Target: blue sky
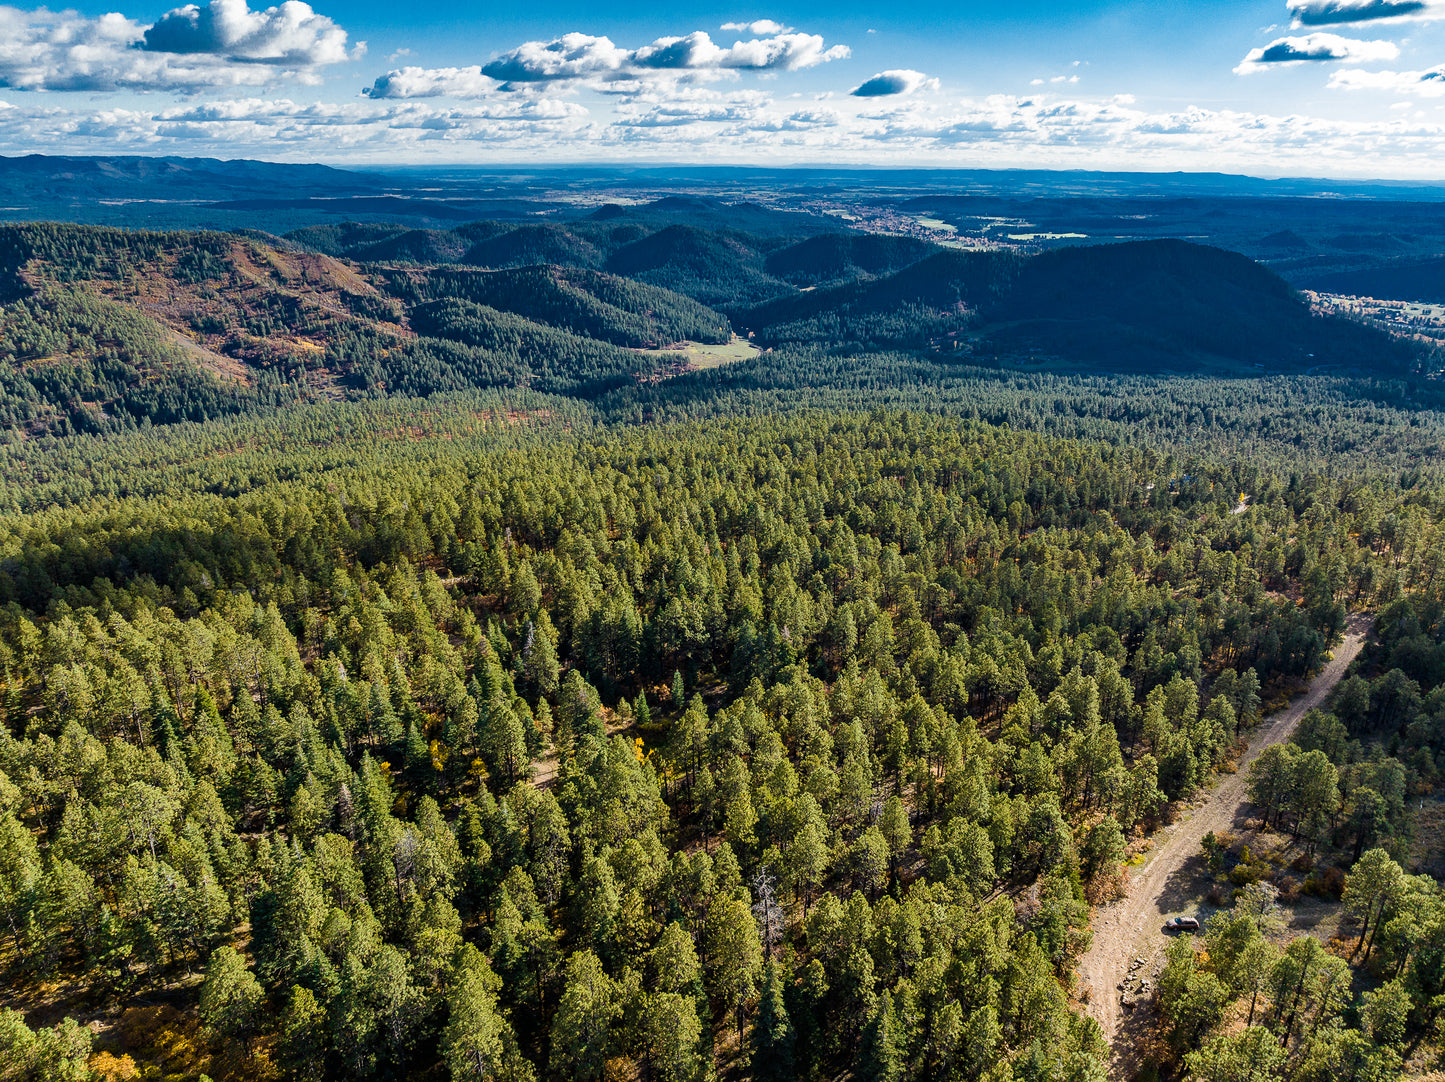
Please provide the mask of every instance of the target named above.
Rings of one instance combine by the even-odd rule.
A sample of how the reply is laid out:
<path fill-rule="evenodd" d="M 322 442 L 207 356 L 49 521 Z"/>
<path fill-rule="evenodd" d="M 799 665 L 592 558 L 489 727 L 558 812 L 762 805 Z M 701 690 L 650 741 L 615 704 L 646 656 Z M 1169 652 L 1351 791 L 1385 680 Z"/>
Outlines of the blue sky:
<path fill-rule="evenodd" d="M 746 7 L 681 4 L 666 9 L 550 0 L 496 7 L 439 0 L 400 4 L 211 0 L 183 7 L 124 0 L 125 7 L 87 3 L 64 9 L 0 5 L 0 152 L 179 154 L 349 163 L 712 162 L 1223 170 L 1268 175 L 1445 178 L 1445 0 L 1105 0 L 874 4 L 839 2 Z"/>

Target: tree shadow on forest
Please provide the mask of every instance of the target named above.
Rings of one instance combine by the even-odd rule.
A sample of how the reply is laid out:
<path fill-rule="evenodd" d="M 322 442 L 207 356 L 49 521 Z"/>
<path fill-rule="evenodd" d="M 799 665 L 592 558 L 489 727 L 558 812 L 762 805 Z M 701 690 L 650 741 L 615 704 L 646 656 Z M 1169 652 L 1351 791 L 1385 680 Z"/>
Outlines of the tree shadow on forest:
<path fill-rule="evenodd" d="M 1180 866 L 1170 873 L 1155 901 L 1155 906 L 1161 917 L 1198 907 L 1204 904 L 1211 878 L 1205 856 L 1200 852 L 1187 858 Z"/>
<path fill-rule="evenodd" d="M 1157 1030 L 1157 1010 L 1152 1000 L 1139 1003 L 1131 1009 L 1123 1009 L 1116 1031 L 1110 1054 L 1108 1069 L 1108 1078 L 1123 1080 L 1137 1078 L 1149 1057 Z"/>
<path fill-rule="evenodd" d="M 1162 917 L 1191 908 L 1212 907 L 1207 900 L 1214 878 L 1203 852 L 1196 852 L 1185 859 L 1168 877 L 1156 901 L 1156 908 Z M 1230 829 L 1236 834 L 1251 833 L 1257 826 L 1254 806 L 1246 800 L 1235 810 Z"/>

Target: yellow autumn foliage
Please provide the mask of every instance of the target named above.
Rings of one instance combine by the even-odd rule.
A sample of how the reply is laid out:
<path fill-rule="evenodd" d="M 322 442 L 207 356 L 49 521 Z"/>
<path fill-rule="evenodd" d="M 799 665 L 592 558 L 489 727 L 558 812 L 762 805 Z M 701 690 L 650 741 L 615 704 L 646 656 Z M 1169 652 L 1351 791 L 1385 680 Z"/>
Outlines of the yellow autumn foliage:
<path fill-rule="evenodd" d="M 126 1082 L 139 1076 L 140 1072 L 131 1055 L 125 1053 L 118 1058 L 109 1052 L 103 1051 L 92 1056 L 88 1063 L 90 1070 L 105 1082 Z"/>

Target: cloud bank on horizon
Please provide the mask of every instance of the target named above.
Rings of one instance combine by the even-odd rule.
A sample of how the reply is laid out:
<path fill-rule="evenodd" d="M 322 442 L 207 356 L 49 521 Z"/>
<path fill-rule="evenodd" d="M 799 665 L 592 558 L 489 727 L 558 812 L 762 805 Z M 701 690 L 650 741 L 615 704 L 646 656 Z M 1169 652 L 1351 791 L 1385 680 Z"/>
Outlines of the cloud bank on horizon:
<path fill-rule="evenodd" d="M 1248 0 L 1213 0 L 1238 11 L 1243 58 L 1219 56 L 1208 79 L 1150 70 L 1137 59 L 1149 50 L 1125 47 L 1102 32 L 1057 34 L 1090 58 L 1059 69 L 1029 56 L 1037 31 L 1003 9 L 975 29 L 940 7 L 938 21 L 906 35 L 869 9 L 829 27 L 753 17 L 714 24 L 680 13 L 675 34 L 603 11 L 593 27 L 561 26 L 548 33 L 501 38 L 476 17 L 474 36 L 448 28 L 416 36 L 441 9 L 409 11 L 405 25 L 378 4 L 322 10 L 303 0 L 253 8 L 250 0 L 204 0 L 152 15 L 0 6 L 0 152 L 171 153 L 345 161 L 653 160 L 1018 165 L 1322 172 L 1435 176 L 1445 155 L 1445 103 L 1445 0 L 1279 0 L 1290 33 L 1257 28 Z M 1156 56 L 1204 64 L 1208 56 L 1186 57 L 1161 26 Z M 365 37 L 397 66 L 366 68 Z M 1123 0 L 1087 0 L 1106 15 Z M 526 25 L 545 27 L 545 11 Z"/>

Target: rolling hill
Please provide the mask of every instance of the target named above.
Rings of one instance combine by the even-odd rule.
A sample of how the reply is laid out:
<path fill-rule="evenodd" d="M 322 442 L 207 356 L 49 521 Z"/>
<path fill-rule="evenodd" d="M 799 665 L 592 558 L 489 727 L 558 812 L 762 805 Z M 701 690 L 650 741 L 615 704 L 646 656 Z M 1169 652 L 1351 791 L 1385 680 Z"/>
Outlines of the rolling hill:
<path fill-rule="evenodd" d="M 895 273 L 922 260 L 937 249 L 927 242 L 914 238 L 876 234 L 834 233 L 814 237 L 768 254 L 765 265 L 768 274 L 798 286 L 814 286 L 857 278 Z"/>
<path fill-rule="evenodd" d="M 0 428 L 31 435 L 193 420 L 320 400 L 511 386 L 585 398 L 622 392 L 691 367 L 684 343 L 728 345 L 736 327 L 761 346 L 819 359 L 818 379 L 857 354 L 899 351 L 1003 365 L 1052 366 L 1066 370 L 1253 374 L 1325 368 L 1390 377 L 1411 371 L 1416 348 L 1377 329 L 1314 314 L 1281 277 L 1237 254 L 1174 240 L 1052 250 L 1029 258 L 1009 251 L 958 251 L 892 238 L 820 236 L 798 241 L 671 224 L 653 232 L 634 224 L 476 224 L 440 232 L 342 223 L 278 238 L 261 233 L 154 233 L 55 225 L 0 226 Z M 498 270 L 455 261 L 463 245 L 468 259 L 483 248 Z M 724 362 L 769 366 L 742 347 Z M 850 276 L 840 284 L 794 285 L 829 273 Z"/>
<path fill-rule="evenodd" d="M 1348 321 L 1316 316 L 1282 277 L 1236 253 L 1180 241 L 1151 241 L 1056 250 L 1026 261 L 1006 298 L 990 311 L 987 333 L 996 347 L 1015 345 L 1063 356 L 1076 362 L 1126 370 L 1149 370 L 1161 365 L 1177 369 L 1213 362 L 1290 372 L 1328 365 L 1378 372 L 1403 370 L 1409 365 L 1410 350 L 1385 336 Z"/>
<path fill-rule="evenodd" d="M 1375 331 L 1344 320 L 1316 316 L 1285 280 L 1241 255 L 1181 241 L 1145 241 L 1111 245 L 1063 248 L 1026 258 L 1007 252 L 941 252 L 892 275 L 777 300 L 737 314 L 736 323 L 767 345 L 842 343 L 864 348 L 947 348 L 944 343 L 967 340 L 969 353 L 1047 358 L 1074 366 L 1114 371 L 1166 369 L 1189 372 L 1221 365 L 1241 370 L 1296 371 L 1327 365 L 1373 372 L 1401 372 L 1411 365 L 1411 348 Z"/>
<path fill-rule="evenodd" d="M 376 175 L 313 164 L 292 164 L 247 160 L 135 156 L 66 157 L 34 154 L 14 157 L 0 156 L 0 178 L 9 199 L 32 199 L 44 202 L 104 198 L 109 200 L 166 198 L 215 200 L 219 197 L 253 195 L 262 188 L 300 194 L 365 195 L 377 192 L 392 183 Z"/>
<path fill-rule="evenodd" d="M 733 333 L 725 317 L 676 292 L 594 271 L 542 265 L 495 271 L 466 268 L 437 268 L 426 271 L 386 274 L 388 291 L 413 303 L 447 298 L 464 300 L 518 315 L 531 320 L 629 348 L 660 348 L 686 339 L 718 344 L 730 341 Z"/>
<path fill-rule="evenodd" d="M 586 397 L 676 368 L 678 357 L 645 352 L 686 339 L 724 343 L 732 337 L 726 318 L 677 293 L 597 272 L 543 267 L 489 272 L 451 267 L 376 270 L 315 251 L 220 233 L 144 233 L 85 226 L 0 226 L 0 427 L 33 435 L 193 420 L 305 401 L 395 393 L 418 395 L 477 387 L 512 386 Z M 313 240 L 373 247 L 415 236 L 362 226 Z"/>
<path fill-rule="evenodd" d="M 1004 252 L 970 253 L 944 250 L 893 274 L 776 299 L 738 315 L 738 324 L 751 332 L 766 345 L 838 342 L 869 348 L 920 347 L 937 334 L 956 331 L 977 322 L 980 307 L 1007 289 L 1021 262 L 1020 256 Z"/>
<path fill-rule="evenodd" d="M 843 232 L 835 221 L 815 215 L 778 211 L 752 204 L 676 196 L 637 206 L 606 205 L 582 220 L 526 223 L 475 221 L 449 229 L 409 229 L 404 226 L 353 222 L 303 228 L 286 233 L 286 240 L 326 254 L 368 263 L 457 264 L 493 269 L 527 267 L 543 264 L 605 271 L 679 291 L 712 308 L 735 309 L 793 293 L 799 287 L 889 273 L 910 265 L 936 249 L 920 240 Z"/>
<path fill-rule="evenodd" d="M 794 288 L 765 272 L 765 245 L 748 235 L 729 232 L 714 232 L 687 225 L 673 225 L 619 248 L 607 261 L 607 270 L 651 284 L 662 285 L 709 305 L 728 309 L 792 292 Z"/>

